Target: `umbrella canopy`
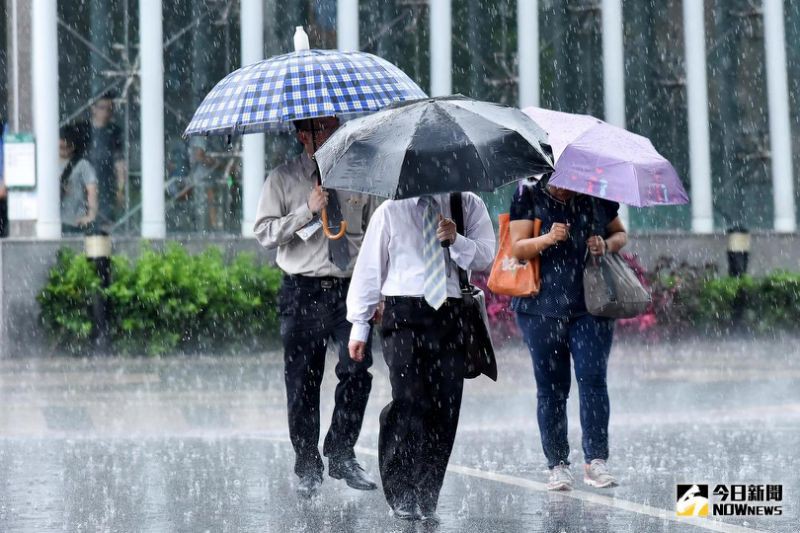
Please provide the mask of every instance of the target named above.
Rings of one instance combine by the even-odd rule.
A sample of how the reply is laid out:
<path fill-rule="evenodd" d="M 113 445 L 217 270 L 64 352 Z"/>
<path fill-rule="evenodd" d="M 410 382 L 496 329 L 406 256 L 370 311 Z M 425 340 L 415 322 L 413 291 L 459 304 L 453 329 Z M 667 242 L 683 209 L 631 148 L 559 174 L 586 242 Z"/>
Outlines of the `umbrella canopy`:
<path fill-rule="evenodd" d="M 253 133 L 269 130 L 286 130 L 291 128 L 291 121 L 374 111 L 394 102 L 425 97 L 425 93 L 401 70 L 384 59 L 364 52 L 313 49 L 298 51 L 270 58 L 238 69 L 221 80 L 204 99 L 183 135 L 216 135 Z"/>
<path fill-rule="evenodd" d="M 565 113 L 531 107 L 522 110 L 549 132 L 549 140 L 556 160 L 555 169 L 549 183 L 555 186 L 637 207 L 685 204 L 689 202 L 688 196 L 674 168 L 667 159 L 660 155 L 648 139 L 590 116 Z"/>
<path fill-rule="evenodd" d="M 464 191 L 491 191 L 509 182 L 552 170 L 552 161 L 544 130 L 519 110 L 501 105 L 473 100 L 457 95 L 399 103 L 375 114 L 349 121 L 337 130 L 315 154 L 324 187 L 361 192 L 396 199 L 425 195 Z"/>

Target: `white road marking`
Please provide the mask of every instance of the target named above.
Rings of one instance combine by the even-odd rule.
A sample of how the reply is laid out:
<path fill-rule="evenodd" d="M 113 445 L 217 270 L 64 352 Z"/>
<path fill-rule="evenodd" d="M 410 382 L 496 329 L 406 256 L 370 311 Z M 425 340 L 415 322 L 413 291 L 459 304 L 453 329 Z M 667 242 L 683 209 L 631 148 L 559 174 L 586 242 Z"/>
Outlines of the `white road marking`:
<path fill-rule="evenodd" d="M 689 517 L 677 517 L 674 510 L 668 510 L 580 490 L 558 492 L 559 495 L 589 503 L 648 516 L 664 521 L 668 521 L 683 525 L 691 525 L 704 530 L 726 533 L 760 533 L 760 530 L 720 522 L 709 519 Z M 543 493 L 548 492 L 544 483 L 514 476 L 457 465 L 450 463 L 447 468 L 448 471 L 462 475 L 495 482 Z M 285 444 L 290 442 L 286 436 L 275 433 L 239 433 L 234 436 L 238 438 Z M 197 438 L 213 440 L 231 438 L 233 435 L 220 435 L 218 431 L 206 430 L 194 430 L 178 433 L 181 438 Z M 355 451 L 375 458 L 379 455 L 377 450 L 356 445 Z M 83 441 L 95 440 L 96 436 L 76 435 L 68 437 L 72 440 Z M 167 436 L 161 433 L 160 438 Z"/>
<path fill-rule="evenodd" d="M 662 520 L 674 522 L 683 525 L 691 525 L 705 530 L 727 533 L 756 533 L 760 530 L 715 521 L 707 518 L 677 517 L 674 510 L 668 510 L 580 490 L 558 492 L 562 496 L 586 502 L 653 517 Z M 448 471 L 463 475 L 518 487 L 539 492 L 548 492 L 546 484 L 518 477 L 457 465 L 450 463 L 447 468 Z M 356 451 L 374 457 L 378 456 L 377 450 L 361 447 L 356 447 Z"/>

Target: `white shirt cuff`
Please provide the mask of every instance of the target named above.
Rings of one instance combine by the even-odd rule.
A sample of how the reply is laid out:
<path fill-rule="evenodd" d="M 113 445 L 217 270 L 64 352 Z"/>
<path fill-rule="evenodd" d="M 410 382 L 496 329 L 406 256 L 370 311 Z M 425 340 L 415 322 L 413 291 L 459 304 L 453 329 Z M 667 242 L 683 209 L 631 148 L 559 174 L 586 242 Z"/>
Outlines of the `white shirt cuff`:
<path fill-rule="evenodd" d="M 364 342 L 368 340 L 371 328 L 370 324 L 367 322 L 357 322 L 353 324 L 350 335 L 350 340 L 354 340 Z"/>
<path fill-rule="evenodd" d="M 459 233 L 454 242 L 451 244 L 450 249 L 451 258 L 460 266 L 465 270 L 470 270 L 469 266 L 474 258 L 476 252 L 477 246 L 475 242 L 466 238 Z"/>

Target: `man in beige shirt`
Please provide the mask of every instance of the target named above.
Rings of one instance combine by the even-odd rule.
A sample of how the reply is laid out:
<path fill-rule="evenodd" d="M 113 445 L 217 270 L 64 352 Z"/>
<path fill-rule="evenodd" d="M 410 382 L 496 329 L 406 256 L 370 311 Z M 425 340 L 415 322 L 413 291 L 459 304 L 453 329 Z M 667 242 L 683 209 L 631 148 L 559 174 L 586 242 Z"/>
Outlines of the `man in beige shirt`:
<path fill-rule="evenodd" d="M 372 363 L 371 351 L 360 363 L 350 360 L 348 350 L 350 325 L 346 318 L 346 297 L 356 257 L 370 216 L 377 206 L 377 200 L 369 195 L 324 190 L 318 185 L 316 164 L 310 157 L 338 127 L 339 121 L 334 116 L 296 122 L 297 138 L 305 149 L 300 156 L 274 169 L 264 184 L 259 202 L 254 230 L 256 237 L 265 249 L 277 248 L 277 264 L 285 272 L 279 298 L 279 310 L 284 356 L 290 438 L 296 454 L 295 473 L 299 476 L 298 493 L 304 497 L 311 497 L 319 491 L 324 467 L 318 448 L 320 425 L 320 390 L 328 342 L 332 339 L 338 347 L 337 378 L 335 404 L 331 425 L 324 442 L 323 453 L 328 459 L 329 475 L 336 479 L 344 479 L 350 487 L 362 490 L 373 490 L 378 487 L 365 474 L 355 457 L 354 446 L 358 438 L 373 378 L 368 370 Z M 330 221 L 346 221 L 346 233 L 340 240 L 331 240 L 324 235 L 319 217 L 322 209 L 327 209 Z"/>

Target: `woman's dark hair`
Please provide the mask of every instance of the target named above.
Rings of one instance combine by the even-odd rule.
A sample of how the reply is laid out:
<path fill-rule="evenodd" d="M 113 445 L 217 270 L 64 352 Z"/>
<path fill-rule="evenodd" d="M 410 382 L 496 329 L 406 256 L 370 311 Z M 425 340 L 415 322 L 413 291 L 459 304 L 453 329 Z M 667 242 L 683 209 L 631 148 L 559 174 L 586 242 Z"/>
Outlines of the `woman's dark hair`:
<path fill-rule="evenodd" d="M 60 128 L 60 138 L 64 140 L 74 148 L 74 157 L 82 157 L 88 148 L 90 137 L 90 129 L 86 123 L 71 123 L 65 125 Z"/>
<path fill-rule="evenodd" d="M 66 194 L 68 187 L 70 176 L 75 166 L 83 156 L 89 144 L 91 130 L 88 123 L 73 123 L 64 125 L 60 129 L 59 136 L 74 148 L 72 156 L 60 175 L 61 196 L 62 200 Z"/>

